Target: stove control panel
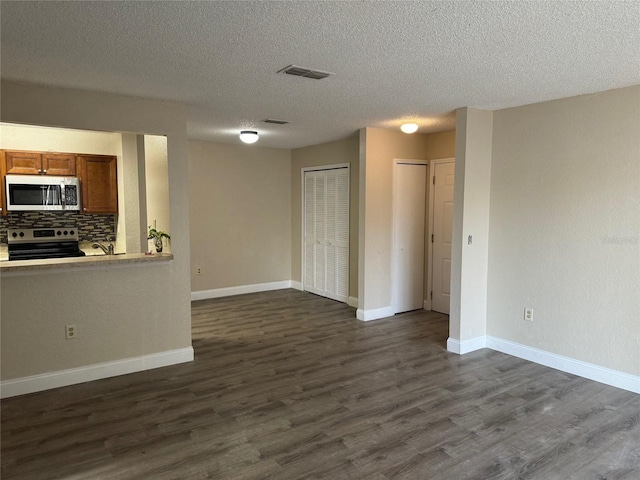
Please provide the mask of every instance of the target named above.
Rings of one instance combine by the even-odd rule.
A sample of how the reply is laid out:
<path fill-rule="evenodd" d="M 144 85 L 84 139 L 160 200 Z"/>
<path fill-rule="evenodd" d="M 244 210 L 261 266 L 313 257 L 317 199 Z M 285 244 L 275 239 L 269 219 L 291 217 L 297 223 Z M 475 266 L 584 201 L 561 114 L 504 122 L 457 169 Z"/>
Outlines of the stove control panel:
<path fill-rule="evenodd" d="M 75 227 L 49 227 L 47 228 L 39 228 L 35 229 L 19 228 L 8 229 L 8 243 L 35 243 L 54 242 L 79 241 L 79 236 Z"/>

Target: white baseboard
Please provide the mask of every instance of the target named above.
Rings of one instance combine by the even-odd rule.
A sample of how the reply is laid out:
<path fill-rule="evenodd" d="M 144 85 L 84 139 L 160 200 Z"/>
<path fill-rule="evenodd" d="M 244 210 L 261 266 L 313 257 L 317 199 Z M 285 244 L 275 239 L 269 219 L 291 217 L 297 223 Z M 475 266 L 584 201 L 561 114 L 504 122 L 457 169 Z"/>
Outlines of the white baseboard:
<path fill-rule="evenodd" d="M 459 354 L 465 354 L 485 347 L 555 369 L 629 391 L 640 394 L 640 377 L 571 358 L 491 336 L 481 336 L 470 340 L 460 341 L 450 337 L 447 341 L 447 351 Z"/>
<path fill-rule="evenodd" d="M 208 290 L 191 292 L 191 301 L 218 298 L 236 295 L 283 289 L 292 288 L 293 284 L 292 280 L 286 280 L 284 281 L 269 282 L 259 284 L 245 285 Z"/>
<path fill-rule="evenodd" d="M 640 377 L 585 362 L 534 348 L 487 335 L 486 340 L 486 346 L 491 349 L 565 372 L 629 391 L 640 394 Z"/>
<path fill-rule="evenodd" d="M 462 341 L 449 337 L 447 340 L 447 350 L 453 353 L 460 354 L 460 355 L 472 352 L 486 347 L 486 336 L 482 336 L 471 339 Z"/>
<path fill-rule="evenodd" d="M 303 286 L 301 282 L 291 280 L 291 288 L 301 291 L 303 291 Z"/>
<path fill-rule="evenodd" d="M 66 386 L 101 379 L 182 363 L 193 361 L 194 357 L 194 351 L 192 347 L 184 348 L 136 357 L 91 365 L 15 379 L 0 382 L 0 398 L 6 398 Z"/>
<path fill-rule="evenodd" d="M 365 310 L 358 308 L 356 311 L 356 319 L 363 321 L 370 321 L 393 316 L 394 312 L 392 306 L 385 307 L 376 309 Z"/>
<path fill-rule="evenodd" d="M 429 311 L 431 310 L 431 300 L 424 300 L 423 305 L 423 309 Z"/>

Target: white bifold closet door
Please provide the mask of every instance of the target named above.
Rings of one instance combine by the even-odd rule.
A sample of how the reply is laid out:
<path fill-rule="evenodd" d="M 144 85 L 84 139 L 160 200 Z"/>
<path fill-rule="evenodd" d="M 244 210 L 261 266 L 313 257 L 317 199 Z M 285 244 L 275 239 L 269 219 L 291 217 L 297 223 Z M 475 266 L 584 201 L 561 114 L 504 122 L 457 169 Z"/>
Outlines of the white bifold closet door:
<path fill-rule="evenodd" d="M 327 170 L 308 171 L 304 173 L 304 251 L 303 276 L 304 290 L 346 303 L 349 293 L 349 171 L 347 167 Z"/>

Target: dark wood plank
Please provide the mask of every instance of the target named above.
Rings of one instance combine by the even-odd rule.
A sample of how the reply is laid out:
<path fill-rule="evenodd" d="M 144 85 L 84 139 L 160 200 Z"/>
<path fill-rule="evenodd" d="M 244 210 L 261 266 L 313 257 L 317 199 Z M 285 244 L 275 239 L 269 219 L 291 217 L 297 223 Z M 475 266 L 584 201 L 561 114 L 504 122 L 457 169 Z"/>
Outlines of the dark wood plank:
<path fill-rule="evenodd" d="M 290 289 L 192 303 L 193 340 L 197 360 L 191 363 L 2 400 L 2 479 L 362 479 L 373 480 L 396 479 L 640 479 L 640 396 L 486 349 L 459 357 L 447 352 L 448 317 L 422 310 L 368 323 L 356 321 L 352 307 Z"/>

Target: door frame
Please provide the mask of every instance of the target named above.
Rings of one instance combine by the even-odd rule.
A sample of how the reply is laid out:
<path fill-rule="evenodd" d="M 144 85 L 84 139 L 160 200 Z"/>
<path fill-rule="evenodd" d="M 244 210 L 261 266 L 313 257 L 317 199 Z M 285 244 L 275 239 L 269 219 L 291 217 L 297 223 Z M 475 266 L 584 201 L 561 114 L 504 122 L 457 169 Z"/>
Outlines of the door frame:
<path fill-rule="evenodd" d="M 455 157 L 448 157 L 450 158 L 435 159 L 430 161 L 428 188 L 429 190 L 427 216 L 428 214 L 428 231 L 427 276 L 427 290 L 428 294 L 424 302 L 424 309 L 430 311 L 432 307 L 432 297 L 431 299 L 433 284 L 433 244 L 430 239 L 434 232 L 434 212 L 435 180 L 435 166 L 438 164 L 455 163 Z"/>
<path fill-rule="evenodd" d="M 418 159 L 404 159 L 394 158 L 392 166 L 392 216 L 391 245 L 391 278 L 390 287 L 391 285 L 390 297 L 391 309 L 394 314 L 398 313 L 396 310 L 395 285 L 397 281 L 394 267 L 396 247 L 396 241 L 395 237 L 397 218 L 396 220 L 395 209 L 397 205 L 396 172 L 397 166 L 402 164 L 417 165 L 425 165 L 427 169 L 426 176 L 427 176 L 425 188 L 429 189 L 428 179 L 430 178 L 430 165 L 428 160 Z M 425 215 L 428 216 L 428 205 L 425 205 Z M 428 219 L 425 217 L 425 229 L 427 228 Z M 428 192 L 425 191 L 425 202 L 428 198 Z M 425 241 L 427 240 L 427 233 L 425 230 Z"/>
<path fill-rule="evenodd" d="M 301 170 L 301 234 L 300 238 L 301 246 L 300 257 L 301 255 L 300 286 L 301 291 L 305 291 L 305 267 L 305 213 L 306 209 L 305 198 L 305 172 L 332 170 L 347 168 L 349 192 L 348 198 L 349 200 L 349 212 L 351 212 L 351 181 L 350 162 L 345 163 L 302 167 Z M 349 259 L 351 254 L 351 250 L 350 246 L 351 242 L 351 215 L 349 215 Z M 351 276 L 350 268 L 349 270 L 349 285 Z M 349 292 L 347 298 L 351 298 Z"/>

